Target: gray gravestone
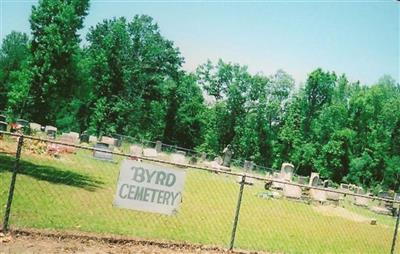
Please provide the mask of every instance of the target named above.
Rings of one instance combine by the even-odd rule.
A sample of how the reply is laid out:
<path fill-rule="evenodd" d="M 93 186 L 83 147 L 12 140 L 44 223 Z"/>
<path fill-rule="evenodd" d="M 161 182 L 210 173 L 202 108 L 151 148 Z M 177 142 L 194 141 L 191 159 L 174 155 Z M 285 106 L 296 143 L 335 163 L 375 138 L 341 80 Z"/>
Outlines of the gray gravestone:
<path fill-rule="evenodd" d="M 83 132 L 80 136 L 79 138 L 81 143 L 89 143 L 89 135 L 85 132 Z"/>
<path fill-rule="evenodd" d="M 45 128 L 45 132 L 49 138 L 51 138 L 55 139 L 57 130 L 57 128 L 53 126 L 46 126 Z"/>
<path fill-rule="evenodd" d="M 308 183 L 308 177 L 300 176 L 298 176 L 298 180 L 296 181 L 300 184 L 305 185 Z"/>
<path fill-rule="evenodd" d="M 244 162 L 244 166 L 245 172 L 251 172 L 254 168 L 254 163 L 251 161 L 249 161 L 245 160 Z"/>
<path fill-rule="evenodd" d="M 233 152 L 230 145 L 228 145 L 223 151 L 224 156 L 223 157 L 223 161 L 222 165 L 229 168 L 230 164 L 232 158 Z"/>
<path fill-rule="evenodd" d="M 98 149 L 93 152 L 93 157 L 100 160 L 112 161 L 113 159 L 113 155 L 112 153 L 102 152 L 105 151 L 111 151 L 110 146 L 109 144 L 100 142 L 93 147 L 96 149 Z"/>
<path fill-rule="evenodd" d="M 156 144 L 155 149 L 157 153 L 160 153 L 162 149 L 162 142 L 160 141 L 156 141 Z"/>

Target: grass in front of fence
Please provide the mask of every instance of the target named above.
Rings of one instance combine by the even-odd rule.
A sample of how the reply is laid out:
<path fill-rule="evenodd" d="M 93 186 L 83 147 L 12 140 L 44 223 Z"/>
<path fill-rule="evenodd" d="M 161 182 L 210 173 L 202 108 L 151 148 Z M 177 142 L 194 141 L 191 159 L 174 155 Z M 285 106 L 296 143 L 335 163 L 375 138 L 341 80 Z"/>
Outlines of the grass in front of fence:
<path fill-rule="evenodd" d="M 152 239 L 163 239 L 208 244 L 228 246 L 239 187 L 235 177 L 195 170 L 187 169 L 187 173 L 183 201 L 177 216 L 167 216 L 116 208 L 112 206 L 121 157 L 114 157 L 115 163 L 94 160 L 89 151 L 80 151 L 75 155 L 66 155 L 56 160 L 46 155 L 34 155 L 24 150 L 21 165 L 21 172 L 18 176 L 11 218 L 11 227 L 25 227 L 78 230 L 102 233 L 114 233 Z M 338 216 L 327 215 L 320 212 L 312 205 L 283 199 L 265 199 L 258 197 L 264 190 L 261 181 L 254 186 L 245 186 L 235 247 L 246 249 L 274 251 L 288 253 L 389 253 L 394 222 L 390 217 L 373 215 L 379 224 L 374 226 L 366 222 L 358 222 Z M 0 202 L 5 203 L 9 181 L 14 160 L 11 156 L 0 155 Z M 359 208 L 355 208 L 351 211 L 363 216 L 370 215 L 367 211 L 357 212 Z M 1 212 L 1 216 L 4 212 L 3 206 Z"/>

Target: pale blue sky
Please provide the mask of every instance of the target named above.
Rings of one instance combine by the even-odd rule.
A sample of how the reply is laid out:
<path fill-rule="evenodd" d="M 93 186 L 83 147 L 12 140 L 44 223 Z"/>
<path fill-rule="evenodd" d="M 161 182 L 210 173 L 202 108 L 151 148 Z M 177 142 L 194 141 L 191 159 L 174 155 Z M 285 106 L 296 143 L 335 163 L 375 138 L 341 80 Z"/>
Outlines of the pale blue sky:
<path fill-rule="evenodd" d="M 136 14 L 147 14 L 153 17 L 159 25 L 163 35 L 174 42 L 180 49 L 185 59 L 184 69 L 191 71 L 208 59 L 214 60 L 221 59 L 247 65 L 252 73 L 261 72 L 268 75 L 280 68 L 288 72 L 299 82 L 304 82 L 308 73 L 318 67 L 345 74 L 352 80 L 358 80 L 366 84 L 373 84 L 384 74 L 388 74 L 399 80 L 400 3 L 394 0 L 341 2 L 337 1 L 249 1 L 220 1 L 216 2 L 204 1 L 133 1 L 123 0 L 111 1 L 91 1 L 90 11 L 81 34 L 85 35 L 89 27 L 104 19 L 115 17 L 124 16 L 130 19 Z M 1 0 L 1 39 L 12 30 L 22 31 L 29 33 L 29 17 L 32 5 L 38 1 Z"/>

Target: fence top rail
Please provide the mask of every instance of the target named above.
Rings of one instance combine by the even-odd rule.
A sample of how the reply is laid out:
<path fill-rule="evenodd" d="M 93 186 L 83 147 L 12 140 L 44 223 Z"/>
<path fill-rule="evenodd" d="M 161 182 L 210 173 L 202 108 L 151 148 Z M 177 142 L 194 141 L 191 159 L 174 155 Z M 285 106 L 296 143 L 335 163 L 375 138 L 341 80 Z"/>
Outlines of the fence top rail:
<path fill-rule="evenodd" d="M 133 156 L 130 154 L 121 152 L 117 152 L 86 146 L 63 142 L 55 140 L 26 135 L 4 131 L 0 131 L 0 133 L 5 135 L 17 137 L 21 137 L 42 142 L 57 144 L 76 148 L 84 150 L 95 151 L 126 157 L 134 157 L 142 160 L 171 165 L 176 166 L 201 170 L 215 173 L 219 173 L 227 175 L 237 176 L 246 178 L 250 178 L 267 182 L 274 182 L 287 185 L 296 186 L 303 188 L 312 189 L 335 193 L 358 197 L 366 198 L 368 199 L 388 202 L 400 205 L 400 201 L 392 199 L 384 198 L 362 194 L 353 193 L 340 190 L 336 189 L 329 189 L 321 187 L 315 186 L 311 186 L 283 180 L 277 179 L 272 178 L 272 176 L 261 176 L 248 173 L 240 172 L 235 172 L 212 168 L 190 164 L 178 163 L 142 156 Z"/>

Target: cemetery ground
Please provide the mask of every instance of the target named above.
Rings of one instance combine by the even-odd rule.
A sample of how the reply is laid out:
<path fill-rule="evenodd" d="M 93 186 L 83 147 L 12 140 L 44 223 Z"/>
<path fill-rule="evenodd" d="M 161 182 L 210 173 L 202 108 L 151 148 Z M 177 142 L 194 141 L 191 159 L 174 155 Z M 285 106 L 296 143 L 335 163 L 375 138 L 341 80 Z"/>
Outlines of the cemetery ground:
<path fill-rule="evenodd" d="M 167 242 L 142 241 L 132 238 L 114 236 L 105 238 L 94 234 L 81 234 L 77 233 L 73 234 L 57 233 L 54 232 L 48 233 L 42 231 L 28 230 L 15 232 L 6 236 L 0 236 L 0 253 L 5 254 L 17 253 L 21 254 L 40 253 L 85 253 L 108 254 L 126 254 L 130 253 L 141 254 L 155 253 L 160 254 L 192 254 L 196 253 L 209 254 L 226 253 L 229 251 L 219 248 L 209 248 L 198 245 L 187 245 L 171 244 Z M 235 252 L 233 253 L 248 253 L 246 252 Z"/>
<path fill-rule="evenodd" d="M 93 159 L 91 151 L 77 150 L 75 154 L 64 154 L 58 158 L 43 154 L 32 153 L 27 149 L 23 149 L 11 213 L 10 224 L 12 230 L 24 229 L 55 230 L 59 232 L 74 232 L 118 235 L 153 241 L 167 241 L 179 243 L 198 244 L 227 248 L 229 244 L 239 188 L 236 177 L 187 168 L 186 178 L 182 202 L 177 215 L 169 216 L 117 208 L 112 205 L 121 161 L 122 157 L 114 156 L 114 162 L 106 162 Z M 265 191 L 263 182 L 257 180 L 253 186 L 245 186 L 244 190 L 235 242 L 235 249 L 240 249 L 284 253 L 389 253 L 392 239 L 395 220 L 389 216 L 376 214 L 364 208 L 353 206 L 349 200 L 340 204 L 340 208 L 332 206 L 320 207 L 283 198 L 277 199 L 267 199 L 259 197 Z M 0 158 L 0 216 L 3 218 L 14 159 L 16 141 L 1 141 Z M 376 219 L 377 225 L 370 225 L 370 218 Z"/>

